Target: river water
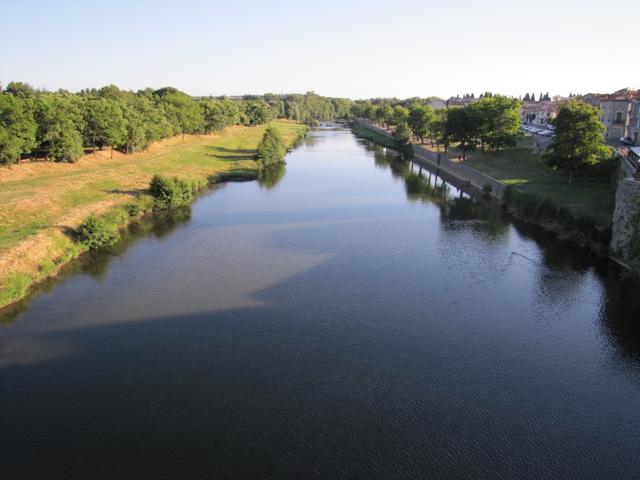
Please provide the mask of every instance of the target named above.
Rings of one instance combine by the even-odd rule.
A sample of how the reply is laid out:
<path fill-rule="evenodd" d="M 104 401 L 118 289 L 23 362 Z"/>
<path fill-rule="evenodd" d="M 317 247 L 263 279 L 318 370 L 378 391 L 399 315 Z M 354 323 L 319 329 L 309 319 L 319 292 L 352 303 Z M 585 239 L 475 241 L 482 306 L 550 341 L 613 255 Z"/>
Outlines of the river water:
<path fill-rule="evenodd" d="M 622 278 L 615 266 L 592 259 L 536 231 L 519 226 L 388 151 L 358 139 L 346 128 L 317 128 L 288 157 L 287 167 L 258 182 L 227 184 L 204 194 L 191 207 L 143 221 L 112 251 L 88 256 L 24 303 L 5 313 L 0 324 L 0 477 L 12 479 L 165 479 L 282 478 L 307 479 L 494 478 L 633 479 L 640 470 L 640 287 Z"/>

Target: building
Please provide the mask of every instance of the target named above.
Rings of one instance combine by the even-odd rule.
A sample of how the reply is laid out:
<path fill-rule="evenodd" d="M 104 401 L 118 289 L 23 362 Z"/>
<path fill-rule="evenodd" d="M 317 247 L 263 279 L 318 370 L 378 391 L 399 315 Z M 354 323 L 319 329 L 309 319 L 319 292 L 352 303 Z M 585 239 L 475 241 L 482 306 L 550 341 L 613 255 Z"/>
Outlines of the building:
<path fill-rule="evenodd" d="M 450 97 L 446 102 L 446 108 L 457 107 L 465 107 L 478 101 L 480 99 L 472 95 L 465 94 L 463 97 L 458 96 L 454 97 Z"/>
<path fill-rule="evenodd" d="M 556 117 L 558 110 L 558 102 L 554 100 L 544 101 L 530 102 L 532 101 L 523 102 L 521 106 L 521 119 L 523 124 L 526 124 L 540 126 L 546 126 L 550 123 L 552 119 Z"/>
<path fill-rule="evenodd" d="M 627 135 L 629 144 L 636 146 L 640 146 L 640 98 L 632 99 L 631 104 L 629 111 L 628 131 Z"/>
<path fill-rule="evenodd" d="M 617 146 L 623 143 L 631 143 L 635 145 L 640 141 L 638 133 L 639 128 L 638 119 L 638 101 L 640 101 L 640 90 L 633 90 L 626 88 L 617 91 L 611 94 L 589 94 L 582 97 L 582 100 L 592 105 L 597 107 L 601 110 L 600 119 L 606 128 L 605 139 L 609 144 Z"/>

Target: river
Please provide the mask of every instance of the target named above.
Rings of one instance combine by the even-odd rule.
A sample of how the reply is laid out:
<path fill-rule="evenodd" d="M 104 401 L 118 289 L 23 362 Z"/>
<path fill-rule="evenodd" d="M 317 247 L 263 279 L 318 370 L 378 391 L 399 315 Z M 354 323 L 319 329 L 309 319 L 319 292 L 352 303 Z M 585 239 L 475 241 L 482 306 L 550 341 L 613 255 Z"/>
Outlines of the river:
<path fill-rule="evenodd" d="M 354 137 L 348 129 L 337 126 L 313 129 L 305 141 L 288 156 L 286 168 L 260 181 L 222 185 L 199 197 L 191 208 L 156 216 L 137 225 L 112 251 L 89 255 L 0 318 L 0 473 L 3 479 L 183 479 L 264 478 L 325 479 L 476 478 L 529 479 L 636 479 L 640 470 L 640 290 L 614 266 L 563 245 L 544 234 L 513 222 L 389 151 Z"/>

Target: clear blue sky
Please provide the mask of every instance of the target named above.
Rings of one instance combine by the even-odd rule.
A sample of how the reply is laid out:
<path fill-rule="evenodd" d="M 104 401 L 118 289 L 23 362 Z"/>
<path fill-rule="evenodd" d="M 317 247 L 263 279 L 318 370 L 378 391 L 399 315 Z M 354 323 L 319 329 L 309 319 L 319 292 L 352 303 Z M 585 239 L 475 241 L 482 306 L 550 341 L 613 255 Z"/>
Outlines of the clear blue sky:
<path fill-rule="evenodd" d="M 526 1 L 415 0 L 375 1 L 325 0 L 321 2 L 277 0 L 251 1 L 143 0 L 138 1 L 0 0 L 0 81 L 22 80 L 41 88 L 74 90 L 113 83 L 127 89 L 172 85 L 193 95 L 315 91 L 325 95 L 359 98 L 379 96 L 444 96 L 489 90 L 514 95 L 534 90 L 566 95 L 570 92 L 609 91 L 640 84 L 640 54 L 636 29 L 640 18 L 640 0 L 554 0 Z"/>

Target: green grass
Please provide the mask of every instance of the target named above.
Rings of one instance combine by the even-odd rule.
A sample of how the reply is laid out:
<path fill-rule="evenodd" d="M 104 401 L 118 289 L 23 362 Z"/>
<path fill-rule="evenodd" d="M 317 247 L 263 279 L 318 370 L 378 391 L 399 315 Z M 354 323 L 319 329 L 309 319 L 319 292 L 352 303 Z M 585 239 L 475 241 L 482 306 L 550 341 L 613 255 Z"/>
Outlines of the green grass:
<path fill-rule="evenodd" d="M 615 192 L 610 184 L 582 179 L 574 179 L 573 183 L 569 184 L 567 175 L 561 172 L 553 170 L 544 163 L 539 155 L 533 154 L 526 145 L 494 153 L 471 152 L 465 164 L 523 192 L 535 194 L 549 199 L 560 207 L 566 207 L 573 215 L 592 218 L 600 227 L 608 227 L 611 223 L 615 199 Z"/>
<path fill-rule="evenodd" d="M 32 283 L 32 278 L 29 274 L 21 272 L 15 272 L 3 281 L 2 289 L 0 289 L 0 307 L 16 301 L 25 296 Z"/>
<path fill-rule="evenodd" d="M 352 123 L 351 128 L 354 134 L 359 137 L 369 140 L 379 145 L 390 148 L 394 149 L 398 149 L 397 142 L 393 139 L 379 133 L 375 131 L 361 126 L 356 123 Z"/>

